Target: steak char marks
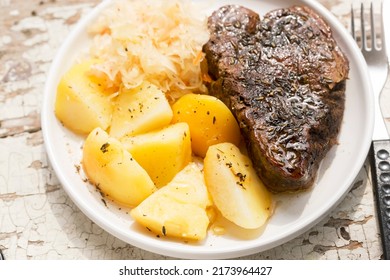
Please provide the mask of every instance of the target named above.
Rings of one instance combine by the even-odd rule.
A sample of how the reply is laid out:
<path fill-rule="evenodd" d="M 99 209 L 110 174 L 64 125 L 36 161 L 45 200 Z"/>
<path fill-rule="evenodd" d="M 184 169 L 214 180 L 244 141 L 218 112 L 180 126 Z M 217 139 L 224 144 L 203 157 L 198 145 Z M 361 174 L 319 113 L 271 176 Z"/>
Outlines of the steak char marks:
<path fill-rule="evenodd" d="M 321 161 L 332 146 L 336 143 L 343 115 L 345 87 L 349 69 L 348 61 L 333 39 L 330 28 L 320 16 L 307 7 L 299 6 L 271 11 L 261 21 L 258 14 L 242 6 L 228 5 L 217 10 L 208 18 L 208 27 L 210 31 L 210 38 L 203 48 L 206 55 L 208 74 L 212 80 L 209 85 L 210 94 L 219 98 L 230 108 L 238 121 L 247 147 L 248 153 L 259 176 L 271 192 L 293 192 L 308 189 L 313 185 Z"/>

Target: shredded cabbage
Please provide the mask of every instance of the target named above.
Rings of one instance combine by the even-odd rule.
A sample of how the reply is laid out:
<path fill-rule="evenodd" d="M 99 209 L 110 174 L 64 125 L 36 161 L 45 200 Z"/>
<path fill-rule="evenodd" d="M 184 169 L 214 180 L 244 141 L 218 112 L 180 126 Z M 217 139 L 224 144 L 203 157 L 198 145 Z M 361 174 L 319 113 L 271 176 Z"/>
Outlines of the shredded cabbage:
<path fill-rule="evenodd" d="M 89 51 L 92 57 L 97 58 L 100 62 L 94 65 L 94 70 L 102 73 L 107 76 L 110 86 L 132 88 L 139 86 L 143 81 L 149 81 L 157 86 L 173 99 L 177 98 L 189 92 L 198 92 L 203 93 L 207 91 L 203 83 L 200 64 L 204 57 L 202 47 L 210 37 L 207 28 L 206 17 L 200 18 L 200 12 L 197 5 L 188 0 L 123 0 L 116 2 L 100 16 L 97 22 L 90 26 L 89 31 L 93 36 L 93 44 Z"/>

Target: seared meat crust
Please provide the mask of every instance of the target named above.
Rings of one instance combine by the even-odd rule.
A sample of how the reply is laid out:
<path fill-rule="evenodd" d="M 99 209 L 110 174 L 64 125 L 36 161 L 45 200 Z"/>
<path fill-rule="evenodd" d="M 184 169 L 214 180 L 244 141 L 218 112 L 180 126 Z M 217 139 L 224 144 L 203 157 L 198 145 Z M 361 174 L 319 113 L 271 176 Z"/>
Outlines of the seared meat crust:
<path fill-rule="evenodd" d="M 213 80 L 209 85 L 210 94 L 220 98 L 232 111 L 240 125 L 247 147 L 248 153 L 260 178 L 272 192 L 293 192 L 306 189 L 313 185 L 321 161 L 332 146 L 336 143 L 343 115 L 345 88 L 349 70 L 348 61 L 332 37 L 331 29 L 321 17 L 308 7 L 298 6 L 271 11 L 261 20 L 257 13 L 241 6 L 229 5 L 220 8 L 209 17 L 208 26 L 211 35 L 210 39 L 204 46 L 209 75 Z"/>

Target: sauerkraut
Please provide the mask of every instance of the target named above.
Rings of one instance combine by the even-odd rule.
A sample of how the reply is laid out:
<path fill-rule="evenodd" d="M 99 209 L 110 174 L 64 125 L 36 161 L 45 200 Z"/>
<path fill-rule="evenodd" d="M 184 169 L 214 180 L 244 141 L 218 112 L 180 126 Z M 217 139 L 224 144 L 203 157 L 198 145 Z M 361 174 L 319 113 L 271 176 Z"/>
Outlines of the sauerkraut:
<path fill-rule="evenodd" d="M 93 43 L 89 51 L 91 56 L 100 62 L 94 65 L 93 71 L 99 75 L 106 75 L 110 86 L 132 88 L 139 86 L 143 81 L 149 81 L 157 86 L 166 93 L 168 97 L 175 99 L 189 92 L 205 93 L 207 90 L 203 83 L 200 63 L 204 57 L 202 46 L 208 41 L 209 35 L 207 28 L 206 17 L 202 17 L 198 6 L 190 1 L 180 0 L 123 0 L 117 1 L 99 17 L 98 21 L 89 27 L 89 31 L 93 36 Z"/>

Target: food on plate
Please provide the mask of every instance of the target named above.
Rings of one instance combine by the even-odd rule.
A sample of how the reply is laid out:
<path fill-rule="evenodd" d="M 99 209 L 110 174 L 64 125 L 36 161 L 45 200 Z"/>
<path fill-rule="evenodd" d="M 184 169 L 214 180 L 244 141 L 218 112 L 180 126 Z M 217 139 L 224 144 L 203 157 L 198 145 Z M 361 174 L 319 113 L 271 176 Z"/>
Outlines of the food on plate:
<path fill-rule="evenodd" d="M 137 87 L 132 89 L 127 89 L 122 87 L 117 98 L 115 100 L 112 116 L 111 124 L 109 132 L 110 135 L 119 139 L 125 136 L 131 136 L 162 128 L 170 124 L 173 115 L 172 110 L 164 93 L 154 85 L 145 81 L 144 83 Z"/>
<path fill-rule="evenodd" d="M 91 60 L 86 60 L 72 66 L 61 79 L 58 84 L 55 105 L 55 113 L 57 118 L 69 129 L 77 133 L 83 134 L 87 134 L 97 127 L 105 129 L 110 125 L 112 109 L 112 105 L 110 99 L 112 93 L 112 88 L 103 87 L 101 78 L 94 75 L 90 70 L 95 61 Z"/>
<path fill-rule="evenodd" d="M 203 83 L 202 74 L 199 63 L 204 57 L 202 46 L 209 38 L 206 22 L 200 10 L 200 5 L 191 1 L 169 0 L 135 0 L 131 1 L 116 1 L 114 5 L 102 13 L 98 20 L 89 29 L 89 33 L 94 37 L 92 46 L 90 50 L 90 56 L 100 58 L 101 62 L 95 69 L 106 74 L 117 87 L 135 88 L 145 81 L 150 81 L 167 94 L 169 98 L 175 99 L 189 92 L 205 93 L 207 89 Z"/>
<path fill-rule="evenodd" d="M 68 128 L 77 133 L 87 134 L 82 151 L 82 166 L 89 182 L 95 186 L 103 196 L 117 203 L 132 208 L 130 214 L 135 221 L 156 235 L 199 241 L 205 239 L 216 212 L 242 229 L 258 229 L 265 225 L 273 213 L 272 192 L 291 192 L 308 189 L 313 183 L 321 160 L 337 140 L 344 109 L 344 94 L 349 68 L 348 61 L 332 37 L 331 30 L 322 18 L 309 8 L 295 6 L 268 12 L 261 21 L 259 15 L 251 10 L 237 5 L 222 6 L 205 21 L 198 18 L 199 14 L 190 1 L 116 1 L 89 30 L 94 40 L 87 56 L 72 67 L 59 82 L 55 107 L 56 117 Z M 242 138 L 247 147 L 240 146 Z M 217 226 L 219 232 L 226 231 Z"/>
<path fill-rule="evenodd" d="M 157 187 L 162 187 L 172 180 L 174 176 L 188 164 L 191 160 L 192 153 L 191 148 L 190 131 L 187 123 L 182 122 L 180 123 L 173 124 L 163 129 L 131 137 L 124 137 L 120 140 L 124 146 L 131 154 L 134 158 L 147 172 Z"/>
<path fill-rule="evenodd" d="M 246 156 L 242 154 L 238 147 L 230 143 L 222 143 L 211 146 L 208 150 L 204 162 L 204 174 L 206 185 L 215 205 L 224 217 L 243 228 L 250 229 L 255 229 L 263 226 L 271 215 L 271 204 L 272 200 L 269 192 L 260 180 L 253 168 L 251 160 Z"/>
<path fill-rule="evenodd" d="M 233 115 L 229 109 L 225 104 L 215 97 L 201 94 L 186 94 L 173 104 L 173 122 L 185 122 L 189 124 L 191 135 L 192 149 L 194 153 L 199 156 L 204 157 L 209 146 L 219 143 L 228 142 L 238 145 L 240 143 L 241 135 L 239 127 Z"/>
<path fill-rule="evenodd" d="M 208 26 L 211 36 L 203 49 L 206 54 L 208 74 L 212 80 L 209 84 L 210 94 L 219 98 L 229 107 L 240 124 L 249 155 L 259 176 L 268 189 L 274 192 L 293 192 L 308 189 L 313 185 L 320 163 L 332 146 L 337 143 L 337 137 L 343 116 L 346 81 L 348 77 L 349 67 L 348 61 L 333 38 L 330 27 L 321 17 L 308 7 L 296 6 L 275 10 L 268 13 L 261 20 L 257 13 L 241 6 L 227 5 L 214 12 L 208 19 Z"/>
<path fill-rule="evenodd" d="M 182 171 L 177 174 L 171 182 L 151 195 L 135 208 L 131 210 L 130 214 L 136 221 L 154 233 L 159 236 L 176 237 L 183 238 L 189 240 L 201 240 L 206 237 L 209 223 L 208 209 L 212 204 L 205 184 L 203 175 L 196 163 L 189 163 Z"/>
<path fill-rule="evenodd" d="M 105 131 L 100 128 L 96 128 L 89 134 L 84 143 L 83 150 L 82 165 L 89 181 L 99 189 L 103 195 L 121 204 L 132 207 L 136 206 L 142 201 L 156 190 L 156 187 L 148 174 L 136 161 L 132 156 L 117 139 L 109 136 Z"/>

